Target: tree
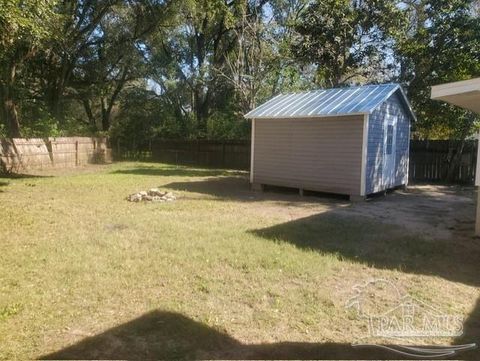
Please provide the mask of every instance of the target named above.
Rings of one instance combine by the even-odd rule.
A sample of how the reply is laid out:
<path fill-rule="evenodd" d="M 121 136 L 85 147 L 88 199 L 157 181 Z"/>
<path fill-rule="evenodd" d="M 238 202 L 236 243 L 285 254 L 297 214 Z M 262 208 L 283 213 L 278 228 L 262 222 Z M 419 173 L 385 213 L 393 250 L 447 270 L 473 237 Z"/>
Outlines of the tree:
<path fill-rule="evenodd" d="M 443 83 L 467 79 L 480 75 L 480 23 L 478 18 L 472 11 L 472 5 L 476 2 L 469 0 L 453 0 L 448 2 L 436 0 L 424 0 L 410 3 L 409 7 L 405 10 L 409 14 L 410 24 L 397 40 L 395 49 L 400 66 L 399 79 L 407 85 L 409 96 L 417 112 L 419 120 L 417 127 L 419 136 L 427 138 L 450 138 L 461 139 L 471 134 L 473 125 L 471 116 L 455 107 L 435 101 L 430 100 L 430 86 Z"/>
<path fill-rule="evenodd" d="M 300 70 L 292 56 L 289 48 L 292 38 L 292 33 L 290 25 L 299 15 L 306 2 L 305 0 L 278 0 L 270 2 L 262 1 L 243 1 L 237 8 L 235 15 L 235 25 L 232 30 L 232 36 L 235 42 L 231 52 L 227 55 L 222 68 L 215 68 L 216 72 L 228 83 L 233 87 L 234 97 L 239 106 L 237 112 L 244 114 L 256 106 L 259 99 L 270 98 L 280 90 L 289 90 L 301 88 L 302 84 Z"/>
<path fill-rule="evenodd" d="M 265 75 L 270 88 L 266 91 L 261 92 L 264 99 L 268 99 L 281 91 L 296 91 L 309 89 L 312 84 L 312 76 L 310 66 L 302 66 L 305 62 L 298 61 L 293 52 L 292 45 L 298 35 L 295 30 L 295 25 L 301 21 L 305 8 L 311 2 L 308 0 L 272 0 L 270 3 L 272 10 L 272 22 L 269 27 L 271 28 L 271 38 L 267 39 L 267 44 L 273 44 L 275 55 L 269 70 Z"/>
<path fill-rule="evenodd" d="M 395 51 L 400 66 L 399 73 L 399 80 L 407 85 L 408 94 L 416 111 L 418 122 L 415 126 L 416 130 L 416 136 L 427 139 L 457 139 L 456 147 L 451 149 L 450 164 L 447 177 L 451 179 L 458 166 L 466 138 L 472 135 L 476 127 L 478 119 L 474 114 L 453 106 L 430 99 L 430 87 L 437 84 L 467 79 L 480 75 L 480 22 L 474 7 L 476 2 L 471 0 L 451 0 L 447 2 L 439 0 L 410 1 L 404 11 L 409 15 L 409 24 L 396 40 Z"/>
<path fill-rule="evenodd" d="M 158 31 L 168 21 L 170 5 L 166 3 L 155 1 L 130 1 L 128 5 L 120 4 L 113 6 L 103 19 L 99 22 L 96 31 L 95 40 L 85 47 L 75 67 L 71 82 L 75 92 L 75 97 L 81 100 L 90 123 L 93 127 L 97 125 L 97 113 L 100 119 L 99 128 L 103 131 L 108 131 L 111 124 L 111 115 L 122 91 L 128 83 L 144 79 L 147 74 L 147 67 L 149 52 L 146 42 L 151 34 Z M 137 84 L 145 84 L 141 82 Z"/>
<path fill-rule="evenodd" d="M 186 67 L 183 76 L 187 80 L 192 92 L 192 107 L 197 123 L 199 134 L 205 136 L 207 129 L 207 120 L 210 115 L 215 96 L 222 87 L 214 73 L 213 68 L 222 66 L 227 53 L 231 50 L 234 44 L 229 35 L 232 25 L 234 3 L 226 0 L 199 0 L 197 1 L 186 1 L 182 13 L 185 23 L 180 26 L 180 36 L 184 38 L 184 42 L 187 46 L 183 61 Z"/>
<path fill-rule="evenodd" d="M 265 64 L 268 60 L 270 49 L 273 45 L 267 46 L 265 36 L 268 36 L 266 29 L 268 25 L 263 23 L 263 2 L 258 2 L 251 3 L 244 1 L 238 6 L 231 32 L 233 44 L 231 52 L 226 54 L 224 62 L 212 70 L 233 87 L 233 95 L 239 102 L 239 110 L 244 113 L 255 107 L 257 94 L 261 86 L 264 75 L 267 71 L 268 64 Z"/>
<path fill-rule="evenodd" d="M 286 56 L 288 38 L 286 28 L 286 19 L 291 20 L 290 15 L 297 14 L 300 5 L 307 0 L 285 0 L 269 1 L 265 0 L 217 1 L 191 1 L 182 3 L 174 28 L 151 42 L 152 56 L 150 60 L 151 78 L 154 82 L 160 96 L 168 100 L 175 112 L 175 116 L 184 129 L 190 129 L 189 124 L 196 122 L 197 136 L 204 137 L 209 135 L 213 126 L 217 129 L 228 129 L 229 135 L 246 128 L 241 123 L 242 115 L 256 105 L 258 101 L 269 97 L 284 87 L 284 73 L 289 77 L 294 66 L 290 56 Z M 236 131 L 231 131 L 237 124 L 241 124 Z"/>
<path fill-rule="evenodd" d="M 134 132 L 137 139 L 131 144 L 140 144 L 139 137 L 150 132 L 159 136 L 192 138 L 201 137 L 229 138 L 247 136 L 248 125 L 241 116 L 262 101 L 280 92 L 308 89 L 314 85 L 328 87 L 357 83 L 399 81 L 406 85 L 419 120 L 415 134 L 421 137 L 449 137 L 464 139 L 473 133 L 475 118 L 462 110 L 429 100 L 431 85 L 480 75 L 478 0 L 238 0 L 0 0 L 0 119 L 11 136 L 27 135 L 76 134 L 113 131 L 125 138 Z M 156 114 L 149 117 L 146 108 Z"/>
<path fill-rule="evenodd" d="M 37 68 L 41 70 L 42 86 L 44 90 L 44 100 L 52 116 L 60 121 L 64 119 L 63 100 L 68 90 L 71 94 L 70 83 L 74 73 L 88 51 L 90 47 L 97 45 L 102 41 L 102 34 L 99 28 L 101 21 L 111 12 L 114 5 L 122 3 L 122 0 L 105 0 L 91 1 L 65 0 L 60 3 L 56 10 L 60 17 L 61 23 L 56 30 L 60 35 L 52 39 L 39 57 Z"/>
<path fill-rule="evenodd" d="M 333 87 L 354 81 L 362 82 L 380 80 L 379 74 L 384 73 L 389 70 L 388 57 L 388 51 L 393 35 L 403 22 L 402 11 L 390 0 L 361 1 L 343 0 L 316 0 L 303 10 L 301 19 L 294 26 L 298 36 L 292 45 L 292 49 L 296 59 L 305 64 L 315 64 L 316 72 L 314 81 L 319 85 Z"/>
<path fill-rule="evenodd" d="M 192 115 L 197 125 L 197 135 L 204 138 L 207 134 L 208 118 L 216 111 L 231 105 L 231 100 L 235 93 L 231 84 L 225 80 L 222 74 L 227 59 L 237 44 L 235 34 L 237 24 L 236 20 L 244 7 L 246 1 L 210 0 L 192 0 L 182 2 L 180 7 L 176 25 L 166 38 L 161 38 L 152 43 L 153 61 L 159 66 L 152 70 L 152 78 L 170 101 L 178 104 L 178 115 L 183 121 Z"/>
<path fill-rule="evenodd" d="M 53 11 L 57 1 L 51 0 L 32 0 L 27 2 L 19 0 L 4 0 L 0 8 L 0 44 L 2 48 L 0 55 L 0 116 L 7 128 L 10 137 L 19 137 L 21 133 L 20 128 L 20 123 L 17 110 L 17 75 L 24 62 L 33 56 L 46 40 L 53 37 L 53 25 L 56 21 L 56 15 Z"/>

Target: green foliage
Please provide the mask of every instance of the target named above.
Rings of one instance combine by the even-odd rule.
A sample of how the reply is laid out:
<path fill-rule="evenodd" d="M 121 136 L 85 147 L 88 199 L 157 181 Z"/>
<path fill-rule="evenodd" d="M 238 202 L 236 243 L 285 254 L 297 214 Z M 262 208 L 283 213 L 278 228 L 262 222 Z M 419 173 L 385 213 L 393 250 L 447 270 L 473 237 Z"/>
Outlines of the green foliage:
<path fill-rule="evenodd" d="M 17 106 L 21 89 L 26 89 L 26 84 L 19 85 L 18 76 L 21 70 L 26 73 L 22 67 L 26 61 L 32 57 L 38 49 L 45 45 L 47 39 L 54 38 L 54 26 L 58 23 L 54 8 L 57 2 L 53 0 L 34 0 L 30 1 L 12 0 L 3 0 L 0 7 L 0 58 L 0 119 L 3 123 L 9 135 L 17 137 L 21 135 Z"/>
<path fill-rule="evenodd" d="M 365 81 L 380 80 L 378 72 L 385 71 L 387 58 L 387 51 L 393 32 L 403 23 L 403 14 L 391 0 L 383 0 L 367 2 L 353 2 L 349 0 L 317 0 L 305 8 L 300 19 L 295 25 L 295 29 L 298 35 L 292 46 L 295 57 L 304 64 L 312 64 L 316 65 L 315 83 L 324 86 L 335 86 L 354 81 Z"/>
<path fill-rule="evenodd" d="M 162 97 L 157 95 L 152 91 L 137 89 L 132 89 L 127 92 L 120 105 L 121 110 L 113 123 L 109 133 L 113 144 L 119 142 L 123 147 L 133 151 L 148 148 L 149 142 L 154 139 L 195 139 L 199 138 L 218 139 L 246 139 L 249 134 L 249 124 L 243 117 L 239 119 L 238 113 L 231 111 L 216 112 L 207 119 L 207 128 L 205 133 L 199 134 L 195 119 L 186 113 L 180 120 L 174 116 L 176 110 Z"/>
<path fill-rule="evenodd" d="M 430 89 L 432 85 L 467 79 L 480 75 L 480 21 L 472 10 L 473 0 L 453 0 L 448 2 L 436 0 L 424 0 L 405 9 L 410 19 L 408 27 L 398 34 L 395 50 L 401 65 L 400 80 L 407 84 L 408 93 L 416 112 L 419 122 L 415 125 L 417 136 L 422 138 L 439 139 L 464 139 L 473 134 L 477 127 L 478 120 L 473 114 L 442 102 L 430 100 Z"/>
<path fill-rule="evenodd" d="M 34 122 L 32 122 L 31 126 L 25 125 L 22 132 L 23 137 L 30 138 L 53 137 L 57 137 L 61 135 L 58 125 L 58 121 L 56 119 L 49 117 L 41 119 L 38 119 Z"/>
<path fill-rule="evenodd" d="M 179 139 L 185 137 L 191 130 L 188 124 L 189 120 L 186 118 L 180 122 L 174 116 L 169 104 L 165 102 L 162 98 L 157 96 L 154 92 L 143 89 L 131 89 L 122 100 L 120 107 L 121 110 L 112 125 L 109 134 L 112 138 L 113 143 L 120 141 L 123 146 L 135 151 L 147 147 L 150 140 L 157 138 L 175 138 Z"/>
<path fill-rule="evenodd" d="M 424 138 L 466 138 L 475 130 L 476 120 L 471 114 L 443 103 L 430 101 L 430 87 L 435 84 L 470 78 L 480 74 L 480 24 L 475 0 L 418 0 L 410 2 L 384 0 L 366 1 L 336 0 L 263 0 L 259 1 L 189 0 L 158 1 L 154 0 L 111 1 L 2 0 L 0 7 L 0 134 L 32 136 L 108 134 L 133 148 L 145 147 L 152 138 L 204 138 L 227 139 L 248 137 L 249 127 L 242 114 L 278 93 L 358 83 L 399 81 L 406 86 L 419 120 L 415 127 L 416 136 Z"/>
<path fill-rule="evenodd" d="M 56 16 L 53 10 L 58 0 L 31 0 L 27 1 L 19 0 L 3 0 L 0 9 L 0 43 L 4 48 L 0 55 L 4 55 L 10 52 L 14 52 L 19 43 L 25 42 L 29 46 L 40 45 L 41 40 L 46 39 L 54 35 L 51 32 L 53 21 Z"/>
<path fill-rule="evenodd" d="M 230 140 L 247 139 L 250 134 L 250 124 L 247 120 L 240 118 L 234 113 L 217 112 L 209 117 L 207 125 L 207 139 Z"/>

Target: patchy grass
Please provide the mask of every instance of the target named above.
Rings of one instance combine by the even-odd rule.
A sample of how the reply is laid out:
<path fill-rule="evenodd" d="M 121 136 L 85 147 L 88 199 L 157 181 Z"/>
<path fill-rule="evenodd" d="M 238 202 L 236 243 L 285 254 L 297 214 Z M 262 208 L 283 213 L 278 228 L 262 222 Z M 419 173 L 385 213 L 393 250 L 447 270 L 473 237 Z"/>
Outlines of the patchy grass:
<path fill-rule="evenodd" d="M 478 242 L 427 241 L 402 227 L 389 225 L 343 211 L 351 206 L 343 201 L 274 193 L 254 193 L 249 191 L 246 173 L 143 163 L 121 163 L 52 177 L 34 177 L 0 180 L 0 235 L 0 357 L 5 358 L 37 358 L 42 356 L 84 358 L 273 357 L 347 356 L 347 345 L 366 332 L 365 323 L 344 306 L 352 294 L 352 286 L 372 278 L 390 279 L 402 290 L 445 311 L 469 315 L 479 294 L 480 254 Z M 180 197 L 171 203 L 135 204 L 124 201 L 128 194 L 154 187 L 171 190 Z"/>

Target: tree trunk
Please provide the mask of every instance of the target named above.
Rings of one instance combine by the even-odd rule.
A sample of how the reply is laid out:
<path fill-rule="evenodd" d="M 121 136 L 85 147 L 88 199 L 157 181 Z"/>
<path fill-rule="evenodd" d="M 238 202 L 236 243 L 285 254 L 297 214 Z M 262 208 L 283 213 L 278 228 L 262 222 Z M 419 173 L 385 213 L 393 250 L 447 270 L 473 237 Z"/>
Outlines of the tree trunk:
<path fill-rule="evenodd" d="M 109 101 L 104 97 L 101 98 L 102 120 L 102 131 L 108 131 L 110 127 L 111 123 L 111 116 L 112 110 L 121 92 L 127 81 L 127 77 L 129 72 L 129 68 L 125 68 L 123 72 L 122 77 L 118 80 L 115 88 L 111 96 Z"/>
<path fill-rule="evenodd" d="M 56 119 L 61 121 L 64 117 L 63 100 L 66 87 L 68 84 L 73 71 L 73 60 L 61 59 L 60 67 L 55 65 L 55 60 L 50 59 L 50 64 L 52 71 L 47 76 L 47 90 L 45 96 L 46 103 L 51 115 Z M 64 53 L 63 57 L 66 57 Z"/>
<path fill-rule="evenodd" d="M 89 123 L 90 124 L 93 126 L 96 126 L 96 121 L 91 108 L 90 100 L 86 98 L 85 97 L 82 101 Z"/>
<path fill-rule="evenodd" d="M 1 87 L 0 95 L 1 107 L 2 108 L 1 113 L 5 123 L 8 129 L 8 133 L 9 137 L 13 138 L 17 138 L 21 136 L 20 131 L 20 124 L 18 116 L 17 109 L 15 101 L 13 97 L 13 84 L 15 79 L 16 71 L 16 65 L 13 61 L 7 70 L 5 79 Z"/>
<path fill-rule="evenodd" d="M 103 97 L 101 97 L 101 103 L 102 123 L 102 131 L 108 131 L 110 127 L 110 113 L 109 109 L 111 109 L 107 106 L 107 102 L 105 98 Z"/>
<path fill-rule="evenodd" d="M 208 18 L 204 17 L 201 28 L 196 30 L 195 39 L 195 54 L 198 64 L 198 70 L 199 72 L 194 89 L 194 108 L 195 118 L 197 122 L 197 129 L 202 137 L 206 135 L 207 129 L 207 120 L 209 111 L 208 90 L 206 94 L 204 89 L 206 86 L 205 71 L 204 67 L 207 51 L 206 46 L 205 35 L 203 32 L 208 26 Z"/>
<path fill-rule="evenodd" d="M 9 137 L 13 138 L 17 138 L 21 137 L 20 130 L 20 125 L 17 112 L 16 105 L 13 99 L 8 99 L 8 98 L 4 100 L 4 110 L 9 131 Z"/>
<path fill-rule="evenodd" d="M 53 117 L 58 120 L 62 120 L 62 112 L 63 114 L 61 107 L 61 99 L 63 96 L 63 88 L 59 86 L 52 89 L 52 92 L 50 96 L 49 103 L 50 112 Z"/>
<path fill-rule="evenodd" d="M 455 174 L 458 170 L 460 166 L 462 158 L 463 152 L 466 142 L 467 137 L 475 123 L 476 117 L 472 114 L 465 120 L 465 124 L 463 124 L 463 128 L 460 134 L 460 141 L 456 145 L 454 154 L 449 163 L 447 175 L 447 182 L 454 182 Z M 450 157 L 450 150 L 449 155 Z"/>
<path fill-rule="evenodd" d="M 7 128 L 8 136 L 12 138 L 18 138 L 21 136 L 20 131 L 20 124 L 18 116 L 17 109 L 15 101 L 11 98 L 11 91 L 8 86 L 3 85 L 0 93 L 0 97 L 1 117 L 3 121 Z"/>
<path fill-rule="evenodd" d="M 205 136 L 207 131 L 208 106 L 207 102 L 204 95 L 202 94 L 203 92 L 200 86 L 195 90 L 194 98 L 195 100 L 195 116 L 197 123 L 197 128 L 201 136 Z"/>

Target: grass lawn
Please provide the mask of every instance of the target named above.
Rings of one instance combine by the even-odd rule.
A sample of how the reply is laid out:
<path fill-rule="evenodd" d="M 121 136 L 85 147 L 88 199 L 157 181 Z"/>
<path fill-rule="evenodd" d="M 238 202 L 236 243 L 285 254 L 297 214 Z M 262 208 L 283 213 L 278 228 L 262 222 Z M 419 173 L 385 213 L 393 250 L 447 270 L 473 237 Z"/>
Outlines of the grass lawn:
<path fill-rule="evenodd" d="M 451 241 L 425 239 L 404 227 L 381 223 L 377 220 L 348 212 L 349 207 L 364 207 L 343 201 L 286 194 L 249 192 L 246 173 L 142 163 L 118 163 L 63 175 L 0 180 L 0 357 L 4 359 L 49 357 L 64 358 L 215 358 L 351 356 L 346 345 L 367 332 L 365 322 L 351 309 L 346 309 L 345 304 L 352 295 L 352 286 L 372 278 L 384 278 L 395 282 L 399 289 L 444 311 L 469 316 L 475 308 L 480 286 L 480 245 L 474 240 Z M 154 187 L 171 190 L 179 197 L 176 202 L 144 204 L 130 203 L 124 199 L 129 194 Z M 470 332 L 478 332 L 478 319 L 470 319 Z"/>

